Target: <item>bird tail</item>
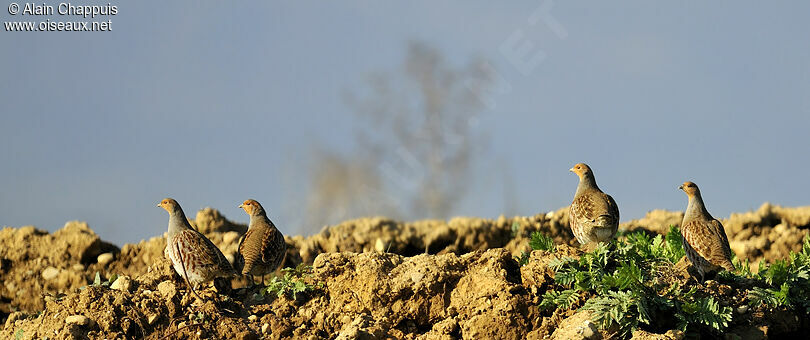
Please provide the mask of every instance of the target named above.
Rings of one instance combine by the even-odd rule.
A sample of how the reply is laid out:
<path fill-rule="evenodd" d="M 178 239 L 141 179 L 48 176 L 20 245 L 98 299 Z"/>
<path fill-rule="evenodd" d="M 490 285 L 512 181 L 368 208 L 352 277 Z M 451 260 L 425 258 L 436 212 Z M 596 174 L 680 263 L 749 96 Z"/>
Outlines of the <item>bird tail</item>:
<path fill-rule="evenodd" d="M 733 264 L 728 260 L 722 262 L 721 267 L 726 270 L 730 272 L 732 272 L 736 270 Z"/>

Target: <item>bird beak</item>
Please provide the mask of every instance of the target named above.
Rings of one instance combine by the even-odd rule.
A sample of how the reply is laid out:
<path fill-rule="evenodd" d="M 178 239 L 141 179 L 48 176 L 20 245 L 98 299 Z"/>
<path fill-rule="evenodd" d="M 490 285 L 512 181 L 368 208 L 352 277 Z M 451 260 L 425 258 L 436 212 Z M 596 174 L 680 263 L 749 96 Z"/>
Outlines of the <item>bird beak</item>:
<path fill-rule="evenodd" d="M 680 185 L 678 188 L 678 189 L 683 190 L 683 185 Z"/>
<path fill-rule="evenodd" d="M 243 204 L 241 204 L 237 207 L 239 208 L 243 208 Z"/>
<path fill-rule="evenodd" d="M 570 172 L 574 172 L 574 168 L 573 167 L 568 170 Z"/>
<path fill-rule="evenodd" d="M 161 204 L 159 203 L 158 202 L 157 207 L 161 207 Z"/>

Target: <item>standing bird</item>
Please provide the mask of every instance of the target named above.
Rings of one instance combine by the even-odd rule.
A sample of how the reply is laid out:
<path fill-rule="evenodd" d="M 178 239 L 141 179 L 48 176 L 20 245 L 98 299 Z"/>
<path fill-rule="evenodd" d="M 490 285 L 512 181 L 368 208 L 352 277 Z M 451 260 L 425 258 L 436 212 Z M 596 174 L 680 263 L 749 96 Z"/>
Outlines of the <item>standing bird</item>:
<path fill-rule="evenodd" d="M 249 199 L 243 202 L 239 207 L 243 209 L 250 217 L 249 227 L 245 235 L 239 243 L 236 264 L 237 268 L 241 268 L 242 275 L 250 275 L 253 283 L 253 276 L 257 275 L 262 277 L 262 286 L 264 283 L 264 275 L 275 271 L 283 261 L 286 254 L 286 243 L 283 235 L 268 218 L 266 213 L 262 206 L 255 200 Z"/>
<path fill-rule="evenodd" d="M 721 223 L 712 217 L 706 209 L 699 190 L 695 183 L 687 181 L 679 187 L 688 197 L 688 205 L 681 225 L 682 241 L 686 256 L 700 274 L 702 283 L 707 272 L 717 270 L 721 267 L 726 270 L 733 271 L 734 267 L 731 261 L 731 252 L 727 236 Z"/>
<path fill-rule="evenodd" d="M 196 296 L 200 298 L 194 287 L 198 285 L 220 277 L 233 277 L 236 273 L 224 255 L 208 238 L 191 227 L 181 207 L 174 199 L 165 198 L 157 206 L 166 210 L 169 214 L 167 245 L 164 251 L 164 256 L 172 261 L 175 271 L 184 278 L 189 287 Z"/>
<path fill-rule="evenodd" d="M 592 171 L 589 166 L 584 163 L 580 163 L 568 170 L 578 175 L 579 181 L 576 192 L 569 210 L 569 223 L 573 233 L 578 241 L 582 244 L 597 242 L 609 242 L 616 234 L 619 222 L 619 211 L 616 203 L 611 196 L 604 193 L 598 188 Z"/>

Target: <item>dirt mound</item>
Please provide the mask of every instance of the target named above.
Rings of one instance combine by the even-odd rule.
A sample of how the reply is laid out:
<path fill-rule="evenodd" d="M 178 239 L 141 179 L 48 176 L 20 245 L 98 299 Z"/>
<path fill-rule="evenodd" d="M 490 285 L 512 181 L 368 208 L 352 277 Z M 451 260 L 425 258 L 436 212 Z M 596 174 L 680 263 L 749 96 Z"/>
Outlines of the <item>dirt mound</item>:
<path fill-rule="evenodd" d="M 522 268 L 506 249 L 479 250 L 466 254 L 419 255 L 408 257 L 387 253 L 324 253 L 315 258 L 312 275 L 305 280 L 316 288 L 293 299 L 287 296 L 276 298 L 258 296 L 256 288 L 240 288 L 226 294 L 217 294 L 212 287 L 202 291 L 203 301 L 193 296 L 165 260 L 149 266 L 147 273 L 136 278 L 123 277 L 111 286 L 90 286 L 66 296 L 48 297 L 45 310 L 39 314 L 12 313 L 0 335 L 4 338 L 15 336 L 19 339 L 54 338 L 163 338 L 191 339 L 212 338 L 223 339 L 292 338 L 315 339 L 375 339 L 379 338 L 420 339 L 492 338 L 505 339 L 587 339 L 609 338 L 613 333 L 597 329 L 586 313 L 573 310 L 543 310 L 538 306 L 547 284 L 553 281 L 553 273 L 548 265 L 555 257 L 579 255 L 579 249 L 559 244 L 556 253 L 532 251 L 528 264 Z M 698 288 L 717 297 L 722 305 L 733 307 L 736 313 L 727 333 L 742 336 L 752 335 L 763 336 L 796 332 L 802 324 L 783 311 L 748 309 L 744 284 L 731 286 L 710 281 Z M 639 331 L 633 336 L 642 339 L 681 339 L 683 334 L 676 330 L 663 330 L 661 334 Z M 680 274 L 670 275 L 684 285 L 690 285 Z M 663 270 L 682 271 L 683 265 Z"/>
<path fill-rule="evenodd" d="M 209 289 L 205 303 L 186 293 L 184 284 L 163 260 L 164 236 L 118 247 L 102 241 L 85 223 L 71 222 L 52 234 L 31 227 L 5 228 L 0 233 L 0 322 L 6 318 L 3 339 L 20 332 L 21 337 L 109 337 L 158 336 L 182 327 L 179 333 L 189 338 L 209 337 L 254 338 L 258 336 L 332 338 L 374 338 L 384 335 L 408 338 L 506 337 L 535 338 L 553 335 L 555 329 L 574 322 L 560 323 L 574 314 L 541 312 L 536 307 L 554 273 L 547 268 L 549 256 L 534 252 L 528 265 L 519 267 L 513 258 L 530 249 L 527 241 L 534 230 L 551 236 L 558 245 L 576 244 L 567 226 L 567 208 L 530 217 L 487 219 L 460 217 L 448 221 L 432 220 L 400 222 L 384 218 L 356 219 L 332 226 L 315 235 L 287 237 L 288 253 L 285 267 L 303 262 L 314 264 L 313 282 L 323 282 L 325 286 L 297 300 L 280 298 L 271 302 L 254 300 L 255 288 L 242 288 L 246 282 L 235 282 L 236 289 L 227 300 Z M 723 221 L 733 249 L 739 257 L 754 261 L 783 258 L 800 248 L 802 238 L 810 229 L 810 207 L 786 208 L 765 204 L 755 212 L 735 214 Z M 231 260 L 246 226 L 229 221 L 216 210 L 207 208 L 198 212 L 191 224 L 207 235 Z M 621 229 L 664 233 L 681 221 L 683 213 L 657 210 L 640 219 L 621 224 Z M 105 279 L 115 274 L 121 276 L 114 289 L 104 286 L 88 286 L 97 272 Z M 576 324 L 578 334 L 587 334 L 589 325 Z M 577 254 L 576 248 L 560 247 L 559 252 Z M 192 326 L 183 329 L 178 318 Z"/>
<path fill-rule="evenodd" d="M 575 241 L 568 227 L 567 208 L 559 211 L 527 217 L 506 218 L 502 216 L 495 220 L 477 218 L 459 217 L 447 221 L 439 220 L 426 220 L 414 222 L 400 222 L 380 217 L 351 220 L 326 228 L 319 233 L 308 237 L 296 236 L 291 239 L 291 245 L 299 250 L 300 260 L 310 264 L 318 254 L 329 252 L 361 252 L 375 250 L 381 252 L 389 252 L 407 256 L 422 254 L 440 254 L 451 253 L 462 254 L 477 250 L 496 248 L 505 248 L 517 256 L 522 251 L 529 251 L 528 240 L 531 232 L 540 231 L 554 238 L 555 242 L 573 245 Z"/>
<path fill-rule="evenodd" d="M 101 240 L 85 223 L 74 221 L 65 224 L 63 228 L 51 234 L 31 226 L 19 228 L 5 228 L 0 231 L 0 280 L 3 284 L 0 288 L 0 316 L 6 315 L 16 308 L 31 311 L 42 310 L 44 307 L 43 294 L 54 294 L 67 291 L 85 284 L 90 279 L 88 267 L 97 262 L 100 254 L 116 252 L 118 248 Z"/>
<path fill-rule="evenodd" d="M 150 267 L 150 272 L 137 278 L 125 288 L 88 287 L 77 293 L 55 299 L 49 299 L 44 313 L 37 315 L 13 314 L 6 323 L 4 336 L 19 334 L 22 339 L 46 337 L 63 338 L 79 337 L 102 338 L 136 337 L 166 334 L 181 328 L 177 338 L 255 338 L 260 334 L 272 338 L 293 337 L 300 338 L 376 338 L 382 335 L 405 338 L 423 334 L 427 338 L 459 337 L 523 339 L 536 320 L 538 313 L 521 281 L 519 266 L 504 248 L 467 254 L 421 255 L 411 257 L 373 252 L 360 254 L 352 253 L 325 253 L 316 258 L 311 280 L 324 283 L 323 287 L 297 300 L 278 298 L 266 304 L 255 300 L 252 289 L 236 290 L 232 299 L 215 296 L 212 290 L 205 291 L 206 301 L 199 301 L 185 291 L 184 285 L 164 261 Z M 182 328 L 180 321 L 199 324 L 193 328 Z"/>

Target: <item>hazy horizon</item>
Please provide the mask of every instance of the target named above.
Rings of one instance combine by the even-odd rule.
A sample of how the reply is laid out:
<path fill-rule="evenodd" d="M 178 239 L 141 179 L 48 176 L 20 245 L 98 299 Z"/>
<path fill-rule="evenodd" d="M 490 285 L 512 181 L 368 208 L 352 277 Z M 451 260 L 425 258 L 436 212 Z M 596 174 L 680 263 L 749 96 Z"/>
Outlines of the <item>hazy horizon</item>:
<path fill-rule="evenodd" d="M 119 3 L 110 32 L 0 32 L 2 75 L 0 104 L 0 226 L 34 225 L 52 232 L 71 220 L 86 221 L 103 239 L 122 245 L 164 233 L 168 215 L 155 205 L 164 197 L 176 198 L 190 218 L 207 205 L 220 210 L 230 220 L 246 224 L 249 217 L 236 206 L 249 197 L 262 203 L 277 226 L 287 235 L 316 232 L 322 227 L 309 224 L 313 173 L 330 174 L 330 166 L 313 166 L 326 156 L 349 162 L 367 154 L 357 131 L 389 135 L 370 126 L 346 100 L 349 93 L 368 96 L 369 79 L 382 73 L 397 84 L 413 42 L 435 49 L 447 67 L 461 69 L 468 65 L 482 66 L 494 80 L 489 90 L 475 94 L 481 109 L 464 110 L 466 127 L 477 143 L 470 155 L 463 190 L 448 209 L 449 216 L 535 215 L 569 205 L 578 180 L 568 169 L 577 162 L 589 163 L 600 187 L 617 200 L 623 222 L 641 217 L 652 209 L 684 210 L 687 197 L 676 188 L 687 179 L 699 184 L 708 209 L 716 218 L 758 208 L 764 201 L 786 206 L 809 206 L 807 177 L 800 174 L 809 166 L 807 132 L 810 121 L 810 57 L 808 3 L 652 3 L 644 2 L 580 4 L 545 1 L 503 4 L 477 1 L 456 4 L 421 1 L 385 4 L 370 2 L 256 4 L 160 2 Z M 384 159 L 367 168 L 346 170 L 362 179 L 365 170 L 376 171 L 390 192 L 377 193 L 395 207 L 415 201 L 428 161 L 409 157 L 393 144 Z M 319 206 L 337 210 L 352 199 L 341 192 L 324 194 Z M 3 21 L 45 19 L 10 15 L 3 10 Z M 411 216 L 402 209 L 407 220 L 442 216 Z M 416 93 L 395 87 L 394 95 Z M 346 212 L 378 209 L 371 205 Z M 422 108 L 409 100 L 402 107 Z"/>

